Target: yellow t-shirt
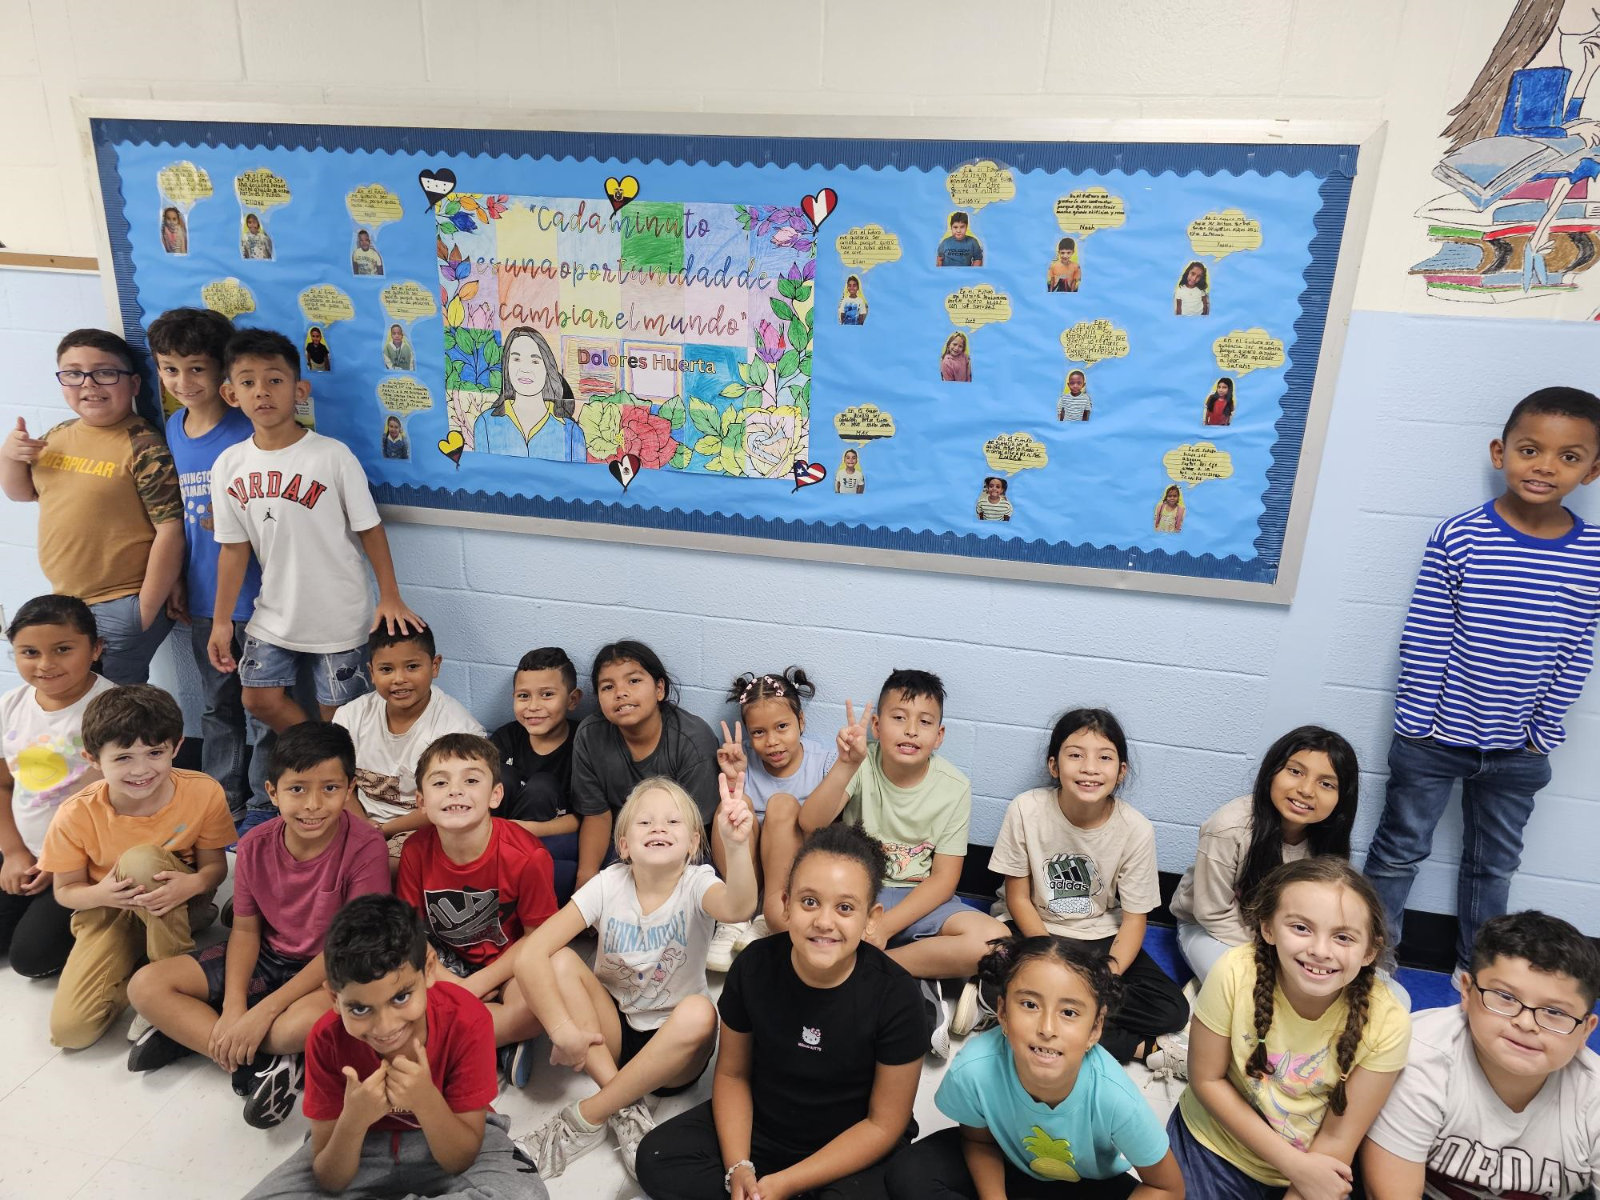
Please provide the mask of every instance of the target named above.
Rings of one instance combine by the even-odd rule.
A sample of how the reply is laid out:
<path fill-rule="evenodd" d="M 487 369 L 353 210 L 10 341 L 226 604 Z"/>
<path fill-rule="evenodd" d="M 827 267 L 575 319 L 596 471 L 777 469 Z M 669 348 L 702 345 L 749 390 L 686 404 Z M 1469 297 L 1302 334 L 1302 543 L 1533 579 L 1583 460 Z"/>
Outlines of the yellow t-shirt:
<path fill-rule="evenodd" d="M 1270 1073 L 1259 1079 L 1247 1077 L 1244 1066 L 1255 1045 L 1253 992 L 1256 976 L 1253 942 L 1230 950 L 1205 979 L 1194 1013 L 1211 1031 L 1229 1039 L 1231 1052 L 1227 1079 L 1277 1134 L 1300 1150 L 1308 1150 L 1328 1111 L 1330 1096 L 1339 1079 L 1335 1046 L 1344 1027 L 1348 1006 L 1342 996 L 1318 1020 L 1307 1020 L 1297 1014 L 1278 985 L 1274 990 L 1274 1015 L 1266 1040 Z M 1368 1020 L 1352 1065 L 1377 1073 L 1396 1072 L 1405 1066 L 1410 1038 L 1410 1017 L 1382 982 L 1373 983 Z M 1185 1124 L 1198 1141 L 1252 1178 L 1270 1186 L 1287 1187 L 1290 1182 L 1237 1139 L 1204 1106 L 1190 1086 L 1178 1102 Z"/>
<path fill-rule="evenodd" d="M 198 771 L 173 769 L 174 793 L 166 805 L 146 816 L 129 816 L 116 811 L 108 798 L 108 782 L 100 780 L 64 802 L 57 811 L 46 834 L 38 861 L 40 869 L 60 873 L 86 869 L 90 882 L 99 882 L 114 866 L 123 853 L 138 845 L 151 845 L 170 851 L 192 867 L 195 849 L 222 849 L 238 840 L 223 790 L 215 780 Z"/>

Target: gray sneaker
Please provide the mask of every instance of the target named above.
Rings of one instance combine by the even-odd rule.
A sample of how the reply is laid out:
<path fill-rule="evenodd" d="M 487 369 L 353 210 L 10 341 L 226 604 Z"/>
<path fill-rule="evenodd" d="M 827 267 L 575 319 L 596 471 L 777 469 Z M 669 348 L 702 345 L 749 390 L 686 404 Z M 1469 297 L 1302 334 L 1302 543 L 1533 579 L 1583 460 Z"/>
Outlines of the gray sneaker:
<path fill-rule="evenodd" d="M 583 1131 L 574 1101 L 562 1109 L 543 1126 L 515 1142 L 536 1162 L 541 1179 L 550 1180 L 562 1174 L 570 1162 L 598 1146 L 605 1138 L 607 1127 L 603 1125 L 590 1132 Z"/>
<path fill-rule="evenodd" d="M 639 1145 L 643 1138 L 656 1127 L 656 1123 L 644 1100 L 640 1100 L 623 1108 L 608 1119 L 608 1124 L 616 1137 L 623 1164 L 630 1177 L 637 1181 L 636 1162 Z"/>

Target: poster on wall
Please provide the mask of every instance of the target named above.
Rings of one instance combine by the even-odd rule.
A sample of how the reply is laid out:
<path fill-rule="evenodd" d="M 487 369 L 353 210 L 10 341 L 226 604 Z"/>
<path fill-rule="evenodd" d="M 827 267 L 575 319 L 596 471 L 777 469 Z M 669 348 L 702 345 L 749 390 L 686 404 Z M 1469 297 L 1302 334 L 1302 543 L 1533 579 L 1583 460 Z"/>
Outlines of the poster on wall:
<path fill-rule="evenodd" d="M 1302 451 L 1350 196 L 1359 147 L 1336 145 L 939 141 L 461 130 L 94 118 L 90 123 L 119 298 L 131 338 L 168 307 L 199 304 L 290 336 L 312 389 L 300 419 L 354 449 L 380 502 L 436 520 L 534 518 L 646 541 L 713 534 L 717 548 L 850 556 L 996 575 L 1021 567 L 1092 568 L 1168 591 L 1186 579 L 1278 587 L 1294 491 L 1310 484 Z"/>

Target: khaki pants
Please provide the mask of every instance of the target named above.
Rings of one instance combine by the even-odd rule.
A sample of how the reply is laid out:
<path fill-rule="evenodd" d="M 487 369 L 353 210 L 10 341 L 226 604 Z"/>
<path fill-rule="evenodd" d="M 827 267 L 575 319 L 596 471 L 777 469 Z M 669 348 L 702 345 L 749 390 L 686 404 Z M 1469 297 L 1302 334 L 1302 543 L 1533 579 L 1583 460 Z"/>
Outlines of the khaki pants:
<path fill-rule="evenodd" d="M 50 1024 L 52 1044 L 78 1050 L 93 1045 L 127 1005 L 127 983 L 140 963 L 172 957 L 193 950 L 189 906 L 179 906 L 160 918 L 144 910 L 103 907 L 76 911 L 70 921 L 75 943 L 62 972 L 52 1006 Z M 132 847 L 122 855 L 111 873 L 116 880 L 135 879 L 148 891 L 161 885 L 153 877 L 159 872 L 194 870 L 169 851 L 147 845 Z M 202 895 L 190 904 L 204 904 L 210 898 Z"/>

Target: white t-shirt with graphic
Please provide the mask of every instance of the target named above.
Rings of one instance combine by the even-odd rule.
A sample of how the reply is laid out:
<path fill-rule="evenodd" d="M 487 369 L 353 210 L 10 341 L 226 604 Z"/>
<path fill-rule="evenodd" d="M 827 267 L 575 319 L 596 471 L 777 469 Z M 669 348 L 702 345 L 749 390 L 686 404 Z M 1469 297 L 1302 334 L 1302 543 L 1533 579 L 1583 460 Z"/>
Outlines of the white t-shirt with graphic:
<path fill-rule="evenodd" d="M 1033 788 L 1017 797 L 1008 808 L 988 866 L 994 873 L 1013 878 L 1029 877 L 1035 909 L 1048 932 L 1081 940 L 1096 940 L 1117 934 L 1123 913 L 1146 914 L 1160 905 L 1154 830 L 1149 820 L 1122 799 L 1116 799 L 1110 815 L 1100 826 L 1087 830 L 1070 823 L 1060 809 L 1056 787 Z"/>
<path fill-rule="evenodd" d="M 54 712 L 40 708 L 32 685 L 22 685 L 0 697 L 0 737 L 5 761 L 13 779 L 12 814 L 22 841 L 35 856 L 40 853 L 46 832 L 59 805 L 86 785 L 91 771 L 97 779 L 99 773 L 82 755 L 81 725 L 86 707 L 96 697 L 117 686 L 102 676 L 95 675 L 88 691 L 72 705 Z"/>
<path fill-rule="evenodd" d="M 389 731 L 384 697 L 372 691 L 337 708 L 332 721 L 348 729 L 356 749 L 356 779 L 362 804 L 369 816 L 384 822 L 414 811 L 417 788 L 415 768 L 422 751 L 438 738 L 448 733 L 469 733 L 484 736 L 485 731 L 468 710 L 455 699 L 434 686 L 426 707 L 406 733 L 396 735 Z"/>
<path fill-rule="evenodd" d="M 1465 1015 L 1458 1005 L 1414 1014 L 1409 1059 L 1368 1135 L 1381 1147 L 1405 1161 L 1427 1163 L 1423 1196 L 1430 1200 L 1544 1197 L 1566 1200 L 1600 1180 L 1600 1056 L 1585 1046 L 1566 1067 L 1548 1077 L 1540 1091 L 1521 1113 L 1510 1110 L 1493 1090 L 1478 1061 Z"/>
<path fill-rule="evenodd" d="M 661 1027 L 681 1000 L 692 995 L 708 996 L 705 961 L 715 920 L 704 911 L 703 900 L 710 887 L 719 881 L 714 868 L 708 864 L 688 865 L 670 897 L 650 914 L 642 914 L 630 865 L 616 862 L 602 870 L 574 893 L 572 901 L 599 936 L 594 973 L 614 998 L 631 1027 L 644 1033 Z"/>

